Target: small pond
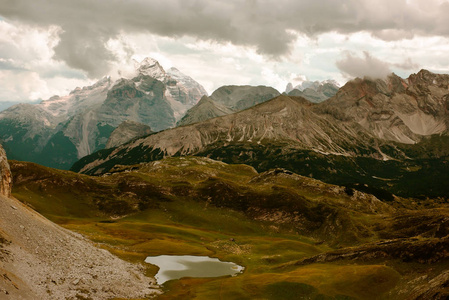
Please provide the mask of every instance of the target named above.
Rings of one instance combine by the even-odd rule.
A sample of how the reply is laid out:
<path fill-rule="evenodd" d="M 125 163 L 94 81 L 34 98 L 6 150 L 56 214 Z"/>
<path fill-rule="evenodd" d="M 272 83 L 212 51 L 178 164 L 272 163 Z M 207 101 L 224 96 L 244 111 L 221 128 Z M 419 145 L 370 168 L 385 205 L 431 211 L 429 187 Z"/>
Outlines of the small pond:
<path fill-rule="evenodd" d="M 182 256 L 168 255 L 162 255 L 160 256 L 150 256 L 145 259 L 145 262 L 156 265 L 160 268 L 155 277 L 157 284 L 161 285 L 167 281 L 174 279 L 179 279 L 185 277 L 197 277 L 201 278 L 210 277 L 217 277 L 229 275 L 235 276 L 243 271 L 245 267 L 243 267 L 231 262 L 223 262 L 216 258 L 212 258 L 205 256 L 190 256 L 186 255 Z"/>

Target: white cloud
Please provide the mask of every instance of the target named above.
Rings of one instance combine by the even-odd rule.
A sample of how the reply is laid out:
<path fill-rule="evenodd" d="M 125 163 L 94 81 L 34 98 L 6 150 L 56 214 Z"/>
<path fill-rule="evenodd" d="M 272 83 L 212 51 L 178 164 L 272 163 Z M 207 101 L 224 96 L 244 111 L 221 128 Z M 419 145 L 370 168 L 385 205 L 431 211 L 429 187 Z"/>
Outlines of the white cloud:
<path fill-rule="evenodd" d="M 0 19 L 0 101 L 26 101 L 49 98 L 55 94 L 63 94 L 73 89 L 75 84 L 86 85 L 92 81 L 87 80 L 83 73 L 69 68 L 62 62 L 54 61 L 53 56 L 54 52 L 53 49 L 57 44 L 59 40 L 58 36 L 60 29 L 56 26 L 49 26 L 45 28 L 9 23 Z"/>
<path fill-rule="evenodd" d="M 377 79 L 378 78 L 382 79 L 388 76 L 391 72 L 390 68 L 388 63 L 382 61 L 372 56 L 368 51 L 363 52 L 364 57 L 360 57 L 350 52 L 345 52 L 344 57 L 336 62 L 337 67 L 341 70 L 343 74 L 349 78 L 360 77 L 368 77 Z"/>

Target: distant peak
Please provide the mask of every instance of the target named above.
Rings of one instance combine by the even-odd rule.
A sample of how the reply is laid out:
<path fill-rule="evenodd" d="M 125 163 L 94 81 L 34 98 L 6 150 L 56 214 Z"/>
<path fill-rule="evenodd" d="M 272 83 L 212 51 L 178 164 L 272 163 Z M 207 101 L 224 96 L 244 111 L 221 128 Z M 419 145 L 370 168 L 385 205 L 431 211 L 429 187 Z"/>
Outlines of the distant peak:
<path fill-rule="evenodd" d="M 212 102 L 212 101 L 208 96 L 204 95 L 205 96 L 202 96 L 200 100 L 199 99 L 198 104 L 201 104 L 207 102 Z"/>
<path fill-rule="evenodd" d="M 139 64 L 139 67 L 144 66 L 152 66 L 160 63 L 156 60 L 152 58 L 148 57 L 146 57 L 146 58 L 142 60 Z"/>
<path fill-rule="evenodd" d="M 159 80 L 164 79 L 166 75 L 166 73 L 162 66 L 160 65 L 158 61 L 152 58 L 148 57 L 147 57 L 139 63 L 136 60 L 135 67 L 136 69 L 139 74 L 143 75 L 147 75 L 151 77 L 155 78 Z"/>
<path fill-rule="evenodd" d="M 290 82 L 289 82 L 286 87 L 285 92 L 285 93 L 289 94 L 288 93 L 294 89 L 293 84 Z"/>

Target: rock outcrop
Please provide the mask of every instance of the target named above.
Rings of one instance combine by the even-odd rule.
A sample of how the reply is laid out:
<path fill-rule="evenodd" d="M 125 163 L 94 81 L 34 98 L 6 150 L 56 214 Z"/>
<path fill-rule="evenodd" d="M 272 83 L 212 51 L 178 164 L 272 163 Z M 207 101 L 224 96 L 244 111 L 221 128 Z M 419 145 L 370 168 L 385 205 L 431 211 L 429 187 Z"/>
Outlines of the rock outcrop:
<path fill-rule="evenodd" d="M 7 159 L 6 154 L 2 146 L 0 144 L 0 195 L 2 195 L 6 197 L 10 197 L 11 193 L 12 182 L 12 178 L 10 168 Z"/>

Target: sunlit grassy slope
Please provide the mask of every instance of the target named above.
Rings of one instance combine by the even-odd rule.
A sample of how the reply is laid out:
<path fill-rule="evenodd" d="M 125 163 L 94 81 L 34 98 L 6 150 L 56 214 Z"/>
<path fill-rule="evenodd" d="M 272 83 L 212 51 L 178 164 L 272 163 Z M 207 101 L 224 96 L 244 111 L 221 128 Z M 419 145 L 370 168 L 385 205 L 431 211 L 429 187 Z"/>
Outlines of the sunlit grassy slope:
<path fill-rule="evenodd" d="M 188 278 L 169 282 L 164 285 L 165 293 L 160 299 L 406 299 L 423 283 L 416 278 L 436 276 L 447 265 L 446 256 L 436 245 L 445 248 L 440 239 L 449 234 L 446 219 L 449 214 L 441 203 L 432 203 L 437 208 L 416 210 L 414 201 L 396 198 L 393 202 L 385 203 L 370 195 L 348 188 L 331 185 L 279 169 L 258 174 L 253 168 L 245 165 L 230 165 L 204 158 L 187 157 L 183 158 L 172 158 L 141 165 L 116 167 L 111 174 L 100 177 L 93 177 L 52 169 L 29 163 L 10 161 L 14 177 L 13 195 L 56 223 L 83 234 L 118 256 L 133 262 L 142 263 L 147 255 L 177 254 L 207 255 L 238 263 L 246 268 L 244 274 L 238 276 L 208 279 Z M 416 244 L 416 254 L 422 258 L 405 262 L 402 245 Z M 396 243 L 389 251 L 398 255 L 380 255 L 385 248 L 379 241 L 395 239 Z M 420 254 L 419 249 L 433 246 L 436 252 Z M 153 275 L 158 271 L 156 267 L 148 265 L 148 273 Z M 345 253 L 353 255 L 348 260 Z"/>

